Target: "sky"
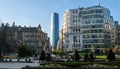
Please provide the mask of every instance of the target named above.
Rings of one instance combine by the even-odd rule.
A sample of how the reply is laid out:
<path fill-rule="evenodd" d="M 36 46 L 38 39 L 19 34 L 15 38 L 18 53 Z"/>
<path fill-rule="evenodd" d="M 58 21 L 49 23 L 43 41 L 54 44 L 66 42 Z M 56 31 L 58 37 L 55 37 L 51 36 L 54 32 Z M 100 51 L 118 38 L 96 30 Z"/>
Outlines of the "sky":
<path fill-rule="evenodd" d="M 68 9 L 75 9 L 80 7 L 84 7 L 86 8 L 92 6 L 98 5 L 100 2 L 100 5 L 109 9 L 114 19 L 115 20 L 120 22 L 120 0 L 0 0 L 0 22 L 9 23 L 11 25 L 13 24 L 13 20 L 17 26 L 18 25 L 24 26 L 24 25 L 28 27 L 30 26 L 32 27 L 36 27 L 40 24 L 44 32 L 48 33 L 48 36 L 50 36 L 51 18 L 51 13 L 56 12 L 59 14 L 59 22 L 60 30 L 61 30 L 63 22 L 64 11 Z"/>

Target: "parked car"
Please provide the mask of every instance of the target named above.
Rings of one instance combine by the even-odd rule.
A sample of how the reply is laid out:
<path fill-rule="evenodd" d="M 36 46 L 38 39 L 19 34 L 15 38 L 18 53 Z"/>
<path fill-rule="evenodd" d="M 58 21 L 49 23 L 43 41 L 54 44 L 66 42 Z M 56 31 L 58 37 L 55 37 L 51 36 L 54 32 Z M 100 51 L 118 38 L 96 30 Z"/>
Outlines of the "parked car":
<path fill-rule="evenodd" d="M 59 56 L 57 56 L 53 54 L 51 55 L 52 61 L 63 61 L 63 59 Z"/>

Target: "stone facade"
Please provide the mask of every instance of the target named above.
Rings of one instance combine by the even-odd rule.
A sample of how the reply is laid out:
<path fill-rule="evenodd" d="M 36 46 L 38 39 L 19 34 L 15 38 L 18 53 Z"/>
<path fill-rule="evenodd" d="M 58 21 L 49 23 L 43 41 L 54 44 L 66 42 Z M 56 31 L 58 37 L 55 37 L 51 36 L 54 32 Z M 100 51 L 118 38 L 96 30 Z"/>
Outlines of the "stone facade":
<path fill-rule="evenodd" d="M 1 47 L 5 48 L 7 49 L 1 49 L 4 51 L 8 51 L 8 50 L 12 52 L 17 52 L 17 46 L 21 46 L 19 45 L 24 44 L 28 46 L 32 49 L 33 54 L 35 54 L 39 55 L 41 50 L 44 48 L 47 50 L 50 50 L 46 48 L 49 48 L 50 44 L 49 46 L 50 39 L 47 39 L 50 37 L 48 37 L 46 32 L 45 34 L 42 30 L 40 25 L 37 26 L 39 27 L 26 27 L 16 26 L 14 22 L 13 21 L 13 25 L 11 26 L 9 26 L 8 22 L 5 26 L 4 23 L 1 24 L 0 31 L 1 34 L 0 37 L 2 37 L 0 40 L 4 42 L 1 42 Z"/>

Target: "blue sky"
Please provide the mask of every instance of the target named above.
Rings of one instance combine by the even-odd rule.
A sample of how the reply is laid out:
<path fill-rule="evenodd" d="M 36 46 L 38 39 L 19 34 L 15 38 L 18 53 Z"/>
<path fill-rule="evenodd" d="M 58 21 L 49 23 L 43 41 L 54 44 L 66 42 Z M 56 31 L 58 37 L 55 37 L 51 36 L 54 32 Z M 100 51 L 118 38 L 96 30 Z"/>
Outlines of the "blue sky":
<path fill-rule="evenodd" d="M 41 25 L 43 29 L 43 31 L 46 31 L 50 37 L 50 16 L 52 12 L 56 12 L 59 13 L 60 19 L 60 28 L 61 30 L 63 19 L 63 15 L 65 10 L 68 9 L 72 9 L 80 7 L 87 7 L 97 5 L 100 3 L 101 5 L 102 6 L 107 8 L 110 9 L 111 13 L 112 17 L 113 15 L 114 20 L 120 21 L 120 0 L 0 0 L 0 16 L 1 22 L 7 23 L 7 21 L 10 25 L 14 22 L 12 21 L 15 21 L 16 25 L 20 25 L 25 26 L 23 25 L 29 26 L 31 25 L 33 27 L 37 26 L 38 24 L 42 24 Z"/>

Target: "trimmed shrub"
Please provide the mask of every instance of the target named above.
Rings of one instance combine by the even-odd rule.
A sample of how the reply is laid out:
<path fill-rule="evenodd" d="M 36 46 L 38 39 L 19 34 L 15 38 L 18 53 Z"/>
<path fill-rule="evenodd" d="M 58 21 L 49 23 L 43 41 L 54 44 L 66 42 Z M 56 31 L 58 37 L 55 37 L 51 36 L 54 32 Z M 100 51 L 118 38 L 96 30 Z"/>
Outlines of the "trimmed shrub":
<path fill-rule="evenodd" d="M 107 57 L 108 61 L 112 61 L 116 59 L 115 55 L 112 50 L 113 49 L 110 49 L 107 55 Z"/>

